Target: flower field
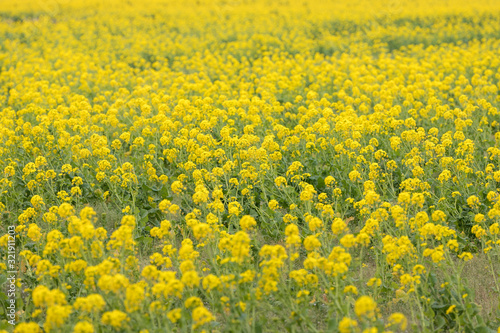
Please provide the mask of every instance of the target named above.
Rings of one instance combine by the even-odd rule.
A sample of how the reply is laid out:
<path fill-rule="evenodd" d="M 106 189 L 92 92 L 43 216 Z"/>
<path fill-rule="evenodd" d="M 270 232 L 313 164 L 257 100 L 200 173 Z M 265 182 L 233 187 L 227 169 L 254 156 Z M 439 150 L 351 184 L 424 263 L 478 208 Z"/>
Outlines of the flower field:
<path fill-rule="evenodd" d="M 1 332 L 31 333 L 42 332 L 257 332 L 500 332 L 500 1 L 395 0 L 391 1 L 207 0 L 170 1 L 24 0 L 0 3 L 0 234 Z"/>

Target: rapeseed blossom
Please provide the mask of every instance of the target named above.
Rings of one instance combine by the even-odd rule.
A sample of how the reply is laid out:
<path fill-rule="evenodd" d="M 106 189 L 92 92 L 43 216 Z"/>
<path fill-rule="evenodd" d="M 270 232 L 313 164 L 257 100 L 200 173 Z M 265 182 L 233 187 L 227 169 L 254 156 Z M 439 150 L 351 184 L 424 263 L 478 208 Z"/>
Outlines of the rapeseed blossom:
<path fill-rule="evenodd" d="M 496 301 L 500 296 L 497 260 L 500 250 L 500 199 L 499 47 L 500 7 L 497 2 L 456 0 L 452 4 L 423 0 L 399 3 L 395 10 L 382 1 L 236 1 L 149 1 L 147 5 L 109 0 L 104 8 L 97 0 L 58 2 L 56 10 L 41 9 L 31 0 L 4 3 L 0 11 L 0 216 L 4 227 L 0 236 L 0 271 L 16 270 L 16 332 L 115 332 L 306 331 L 374 332 L 389 331 L 488 331 L 499 329 Z M 486 301 L 476 296 L 475 287 L 487 290 Z"/>

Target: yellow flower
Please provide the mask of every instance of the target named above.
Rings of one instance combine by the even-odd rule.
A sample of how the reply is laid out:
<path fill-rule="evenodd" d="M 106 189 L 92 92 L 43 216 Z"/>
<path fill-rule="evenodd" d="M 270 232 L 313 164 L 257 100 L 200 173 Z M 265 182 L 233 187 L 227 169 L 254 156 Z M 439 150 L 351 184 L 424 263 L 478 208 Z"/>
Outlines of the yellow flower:
<path fill-rule="evenodd" d="M 467 199 L 467 204 L 472 208 L 478 208 L 480 205 L 481 204 L 479 198 L 477 196 L 473 195 Z"/>
<path fill-rule="evenodd" d="M 352 234 L 347 234 L 341 238 L 340 241 L 343 247 L 348 248 L 352 247 L 356 245 L 356 237 Z"/>
<path fill-rule="evenodd" d="M 199 256 L 199 253 L 196 251 L 194 251 L 193 242 L 188 238 L 187 238 L 183 240 L 181 244 L 181 248 L 179 250 L 179 258 L 184 260 L 189 259 L 193 259 Z M 164 252 L 165 254 L 165 250 L 164 248 Z"/>
<path fill-rule="evenodd" d="M 63 305 L 67 304 L 66 297 L 64 293 L 58 289 L 50 290 L 45 286 L 39 285 L 32 291 L 33 302 L 36 307 L 48 307 L 58 305 Z"/>
<path fill-rule="evenodd" d="M 14 333 L 41 333 L 42 331 L 39 326 L 39 325 L 33 322 L 29 322 L 31 323 L 18 323 L 14 329 Z"/>
<path fill-rule="evenodd" d="M 248 270 L 240 274 L 241 279 L 240 279 L 239 283 L 245 283 L 253 281 L 253 278 L 254 280 L 256 274 L 255 272 L 251 270 Z"/>
<path fill-rule="evenodd" d="M 204 203 L 208 201 L 209 197 L 209 192 L 205 187 L 204 185 L 197 185 L 195 189 L 195 192 L 192 197 L 195 204 Z"/>
<path fill-rule="evenodd" d="M 38 225 L 34 224 L 30 224 L 29 228 L 28 229 L 27 235 L 31 240 L 35 242 L 39 241 L 42 236 L 41 233 L 41 229 Z"/>
<path fill-rule="evenodd" d="M 138 311 L 141 307 L 143 301 L 145 297 L 144 285 L 141 283 L 135 283 L 137 284 L 130 285 L 127 287 L 126 292 L 125 305 L 127 312 L 129 312 Z"/>
<path fill-rule="evenodd" d="M 221 283 L 219 278 L 216 276 L 212 274 L 209 274 L 203 279 L 202 284 L 203 288 L 208 291 L 210 291 L 219 287 Z"/>
<path fill-rule="evenodd" d="M 346 317 L 344 317 L 340 322 L 338 328 L 340 333 L 347 333 L 356 332 L 356 329 L 358 325 L 357 321 L 354 320 Z"/>
<path fill-rule="evenodd" d="M 352 171 L 351 171 L 348 176 L 349 178 L 352 182 L 356 182 L 360 180 L 361 180 L 361 174 L 356 170 Z"/>
<path fill-rule="evenodd" d="M 64 203 L 60 205 L 58 209 L 58 213 L 62 218 L 66 218 L 70 216 L 70 215 L 74 213 L 74 209 L 71 205 L 67 203 Z"/>
<path fill-rule="evenodd" d="M 451 173 L 450 171 L 445 169 L 441 173 L 438 177 L 438 179 L 440 182 L 442 184 L 447 181 L 451 178 Z"/>
<path fill-rule="evenodd" d="M 342 233 L 347 230 L 347 225 L 343 220 L 339 218 L 335 218 L 331 226 L 331 227 L 333 234 L 338 235 Z"/>
<path fill-rule="evenodd" d="M 496 223 L 492 224 L 489 228 L 489 230 L 492 235 L 496 235 L 500 234 L 500 227 L 499 223 Z"/>
<path fill-rule="evenodd" d="M 4 174 L 6 178 L 11 177 L 15 175 L 15 168 L 12 166 L 8 166 L 4 168 Z"/>
<path fill-rule="evenodd" d="M 183 273 L 181 280 L 182 283 L 186 286 L 190 288 L 193 288 L 198 286 L 200 281 L 200 279 L 196 271 L 192 270 L 194 271 L 190 271 Z"/>
<path fill-rule="evenodd" d="M 300 194 L 300 200 L 303 201 L 311 201 L 316 193 L 317 193 L 313 186 L 311 185 L 306 185 L 304 189 Z"/>
<path fill-rule="evenodd" d="M 334 185 L 336 180 L 335 179 L 335 178 L 331 176 L 327 176 L 324 180 L 325 181 L 325 185 L 329 187 L 333 186 Z"/>
<path fill-rule="evenodd" d="M 32 197 L 30 201 L 34 208 L 38 210 L 42 208 L 45 204 L 42 197 L 38 195 L 36 195 Z"/>
<path fill-rule="evenodd" d="M 199 306 L 194 309 L 192 313 L 192 317 L 194 322 L 193 325 L 193 329 L 196 329 L 205 324 L 215 320 L 215 317 L 203 306 Z"/>
<path fill-rule="evenodd" d="M 202 305 L 203 304 L 200 298 L 196 297 L 191 297 L 187 299 L 184 304 L 187 309 L 198 307 Z"/>
<path fill-rule="evenodd" d="M 171 186 L 172 191 L 176 194 L 180 194 L 185 188 L 181 181 L 174 181 Z"/>
<path fill-rule="evenodd" d="M 240 204 L 237 202 L 230 202 L 228 205 L 228 212 L 230 216 L 237 216 L 241 213 L 242 209 Z"/>
<path fill-rule="evenodd" d="M 271 210 L 276 210 L 280 208 L 278 201 L 277 201 L 273 199 L 269 201 L 268 206 Z"/>
<path fill-rule="evenodd" d="M 360 296 L 355 303 L 354 310 L 357 316 L 359 317 L 363 317 L 374 318 L 376 314 L 377 306 L 376 302 L 370 297 L 368 296 Z"/>
<path fill-rule="evenodd" d="M 287 184 L 287 182 L 285 178 L 281 176 L 280 176 L 276 178 L 274 182 L 277 187 L 280 187 Z"/>
<path fill-rule="evenodd" d="M 172 323 L 176 323 L 180 318 L 181 320 L 182 315 L 181 314 L 182 310 L 178 308 L 172 310 L 167 313 L 167 317 Z"/>
<path fill-rule="evenodd" d="M 239 231 L 232 237 L 231 242 L 231 248 L 232 260 L 236 262 L 241 263 L 249 256 L 250 252 L 250 238 L 247 233 L 243 231 Z"/>
<path fill-rule="evenodd" d="M 247 231 L 252 230 L 255 225 L 256 227 L 256 222 L 254 218 L 253 217 L 249 215 L 245 215 L 240 219 L 240 223 L 239 223 L 242 230 Z"/>
<path fill-rule="evenodd" d="M 321 243 L 314 235 L 310 235 L 305 238 L 303 243 L 306 250 L 309 251 L 313 251 L 318 248 L 321 247 Z"/>
<path fill-rule="evenodd" d="M 87 262 L 81 259 L 78 259 L 78 260 L 70 262 L 70 263 L 65 265 L 65 271 L 76 273 L 78 274 L 79 273 L 83 271 L 87 266 Z"/>
<path fill-rule="evenodd" d="M 98 287 L 103 291 L 106 293 L 110 291 L 116 293 L 121 289 L 125 289 L 129 284 L 129 280 L 123 275 L 121 274 L 117 274 L 113 276 L 105 274 L 106 275 L 101 276 L 98 282 Z"/>
<path fill-rule="evenodd" d="M 95 333 L 93 325 L 90 322 L 86 321 L 81 321 L 76 324 L 74 328 L 73 333 Z"/>
<path fill-rule="evenodd" d="M 132 215 L 126 215 L 122 217 L 121 221 L 121 225 L 123 226 L 127 226 L 131 228 L 134 228 L 136 224 L 136 220 L 134 216 Z"/>
<path fill-rule="evenodd" d="M 485 229 L 478 225 L 474 225 L 471 229 L 471 232 L 479 239 L 481 239 L 481 237 L 487 235 L 487 233 Z"/>
<path fill-rule="evenodd" d="M 351 293 L 355 295 L 359 294 L 358 293 L 358 291 L 356 287 L 352 285 L 348 285 L 350 286 L 346 286 L 343 291 L 345 293 Z"/>
<path fill-rule="evenodd" d="M 240 307 L 241 311 L 242 311 L 244 312 L 246 308 L 246 303 L 240 301 L 240 302 L 237 303 L 237 306 Z"/>
<path fill-rule="evenodd" d="M 106 312 L 102 315 L 101 320 L 104 325 L 109 325 L 116 329 L 125 327 L 127 322 L 131 321 L 130 320 L 127 315 L 127 314 L 118 310 L 114 310 L 112 311 Z"/>
<path fill-rule="evenodd" d="M 372 278 L 367 282 L 367 286 L 371 286 L 370 287 L 375 285 L 377 286 L 381 286 L 382 282 L 382 280 L 378 278 L 374 278 L 376 277 Z"/>
<path fill-rule="evenodd" d="M 468 261 L 472 259 L 473 259 L 473 255 L 469 252 L 464 252 L 457 256 L 460 257 L 458 258 L 465 260 L 463 261 Z"/>
<path fill-rule="evenodd" d="M 48 308 L 44 328 L 49 333 L 52 329 L 61 327 L 72 312 L 72 307 L 65 305 L 55 305 Z"/>
<path fill-rule="evenodd" d="M 84 311 L 88 313 L 97 312 L 101 311 L 105 308 L 106 303 L 101 295 L 97 294 L 91 294 L 85 297 L 78 297 L 73 304 L 73 306 L 75 310 Z"/>
<path fill-rule="evenodd" d="M 476 223 L 480 223 L 484 221 L 485 220 L 485 216 L 483 214 L 479 214 L 479 213 L 475 215 L 474 220 Z"/>
<path fill-rule="evenodd" d="M 320 219 L 316 217 L 312 217 L 308 222 L 309 228 L 312 232 L 316 231 L 317 229 L 322 227 L 323 225 L 323 221 Z"/>
<path fill-rule="evenodd" d="M 307 290 L 301 290 L 297 293 L 296 297 L 299 298 L 308 296 L 311 293 Z"/>

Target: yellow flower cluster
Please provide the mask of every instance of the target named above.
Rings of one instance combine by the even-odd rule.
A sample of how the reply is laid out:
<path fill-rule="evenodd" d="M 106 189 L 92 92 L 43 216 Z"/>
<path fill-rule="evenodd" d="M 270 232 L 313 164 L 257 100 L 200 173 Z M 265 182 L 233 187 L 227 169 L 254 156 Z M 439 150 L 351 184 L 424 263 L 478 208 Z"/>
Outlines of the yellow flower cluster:
<path fill-rule="evenodd" d="M 14 332 L 243 332 L 284 331 L 303 332 L 490 331 L 498 329 L 500 289 L 500 57 L 500 3 L 488 0 L 443 2 L 430 0 L 400 1 L 245 1 L 206 0 L 129 2 L 88 0 L 56 1 L 53 8 L 36 6 L 45 1 L 22 0 L 3 3 L 0 12 L 0 237 L 0 272 L 18 271 Z M 488 296 L 477 297 L 474 288 L 488 290 Z"/>

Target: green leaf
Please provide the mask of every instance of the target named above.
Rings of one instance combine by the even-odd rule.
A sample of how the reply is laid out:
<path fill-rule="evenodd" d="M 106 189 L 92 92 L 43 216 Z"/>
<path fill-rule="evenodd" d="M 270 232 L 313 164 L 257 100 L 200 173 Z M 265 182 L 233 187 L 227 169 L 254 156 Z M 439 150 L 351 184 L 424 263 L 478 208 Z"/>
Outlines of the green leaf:
<path fill-rule="evenodd" d="M 252 207 L 249 211 L 249 215 L 257 219 L 259 217 L 259 213 L 254 209 Z"/>
<path fill-rule="evenodd" d="M 165 186 L 163 186 L 160 191 L 161 192 L 159 192 L 162 199 L 168 199 L 169 191 L 167 187 Z"/>
<path fill-rule="evenodd" d="M 434 318 L 435 316 L 435 312 L 430 308 L 429 308 L 423 313 L 427 316 L 426 317 L 430 318 Z"/>
<path fill-rule="evenodd" d="M 318 177 L 317 182 L 317 188 L 325 188 L 326 184 L 325 186 L 325 181 L 323 177 Z"/>
<path fill-rule="evenodd" d="M 485 326 L 477 326 L 479 327 L 474 327 L 474 332 L 477 333 L 490 333 L 494 332 L 494 331 Z"/>
<path fill-rule="evenodd" d="M 148 215 L 150 215 L 154 214 L 158 212 L 159 212 L 161 211 L 157 208 L 152 208 L 147 211 L 148 213 Z"/>
<path fill-rule="evenodd" d="M 266 207 L 266 210 L 265 208 L 267 214 L 272 217 L 274 217 L 275 213 L 273 210 L 268 207 Z"/>
<path fill-rule="evenodd" d="M 331 318 L 328 322 L 328 331 L 336 331 L 338 327 L 338 323 L 335 317 Z"/>
<path fill-rule="evenodd" d="M 2 320 L 0 323 L 0 329 L 5 330 L 6 330 L 10 327 L 11 327 L 13 326 L 6 321 L 7 320 Z"/>
<path fill-rule="evenodd" d="M 144 238 L 143 243 L 144 241 L 144 244 L 149 246 L 151 243 L 152 245 L 153 239 L 154 238 L 148 237 L 142 237 Z"/>
<path fill-rule="evenodd" d="M 21 309 L 24 308 L 24 301 L 22 297 L 18 297 L 16 301 L 17 303 L 17 307 Z"/>
<path fill-rule="evenodd" d="M 444 328 L 444 327 L 446 324 L 446 320 L 441 316 L 437 316 L 435 320 L 436 324 L 435 329 L 438 330 Z"/>
<path fill-rule="evenodd" d="M 140 226 L 144 227 L 149 220 L 149 217 L 147 213 L 145 216 L 140 219 L 139 224 Z"/>
<path fill-rule="evenodd" d="M 435 302 L 431 304 L 431 308 L 434 310 L 438 310 L 442 309 L 447 308 L 451 305 L 447 304 L 440 304 Z"/>

